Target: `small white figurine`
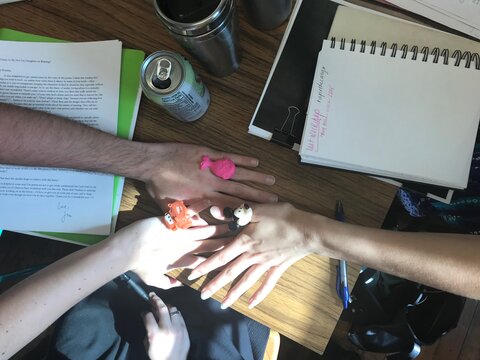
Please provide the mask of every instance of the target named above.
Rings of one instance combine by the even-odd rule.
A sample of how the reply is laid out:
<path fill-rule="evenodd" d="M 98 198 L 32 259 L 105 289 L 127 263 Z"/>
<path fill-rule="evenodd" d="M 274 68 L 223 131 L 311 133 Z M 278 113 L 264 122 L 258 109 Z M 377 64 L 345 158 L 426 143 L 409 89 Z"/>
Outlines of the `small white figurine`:
<path fill-rule="evenodd" d="M 231 218 L 232 220 L 228 225 L 230 230 L 232 231 L 236 230 L 240 227 L 245 226 L 250 222 L 253 216 L 253 210 L 247 203 L 243 203 L 240 207 L 233 210 L 228 207 L 224 208 L 224 216 L 227 218 Z"/>

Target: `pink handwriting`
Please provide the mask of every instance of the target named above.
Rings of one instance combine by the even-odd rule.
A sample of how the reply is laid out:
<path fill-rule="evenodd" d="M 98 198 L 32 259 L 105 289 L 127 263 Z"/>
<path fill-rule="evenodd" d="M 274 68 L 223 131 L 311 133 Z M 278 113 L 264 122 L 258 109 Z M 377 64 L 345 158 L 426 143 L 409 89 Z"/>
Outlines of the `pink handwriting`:
<path fill-rule="evenodd" d="M 319 139 L 326 137 L 327 133 L 329 117 L 332 100 L 334 93 L 334 89 L 330 84 L 326 96 L 325 112 L 322 112 L 319 108 L 315 108 L 311 118 L 309 131 L 307 141 L 307 150 L 316 152 L 318 148 L 319 144 Z"/>

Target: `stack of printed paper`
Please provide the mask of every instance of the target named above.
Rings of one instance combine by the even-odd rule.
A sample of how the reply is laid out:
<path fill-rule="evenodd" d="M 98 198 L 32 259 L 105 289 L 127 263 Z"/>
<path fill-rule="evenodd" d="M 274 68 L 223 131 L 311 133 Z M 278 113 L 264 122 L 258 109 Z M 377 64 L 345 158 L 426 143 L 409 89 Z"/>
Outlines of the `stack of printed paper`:
<path fill-rule="evenodd" d="M 109 41 L 78 43 L 68 43 L 6 29 L 0 29 L 0 53 L 9 55 L 0 57 L 0 101 L 57 114 L 124 138 L 132 138 L 141 92 L 139 86 L 139 69 L 145 53 L 137 50 L 122 50 L 121 41 Z M 38 235 L 85 244 L 95 243 L 111 233 L 114 229 L 120 203 L 124 179 L 113 175 L 83 172 L 71 170 L 0 165 L 0 228 L 16 231 L 27 232 L 34 229 Z"/>
<path fill-rule="evenodd" d="M 480 39 L 480 2 L 477 0 L 388 0 L 388 2 L 433 20 L 451 28 Z"/>

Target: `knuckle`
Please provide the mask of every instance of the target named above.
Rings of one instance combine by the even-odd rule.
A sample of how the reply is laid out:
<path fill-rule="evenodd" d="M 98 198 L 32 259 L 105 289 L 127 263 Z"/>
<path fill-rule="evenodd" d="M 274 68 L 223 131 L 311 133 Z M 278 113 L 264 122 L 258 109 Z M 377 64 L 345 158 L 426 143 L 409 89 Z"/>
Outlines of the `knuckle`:
<path fill-rule="evenodd" d="M 228 258 L 226 254 L 224 253 L 219 253 L 217 257 L 218 262 L 222 264 L 224 264 L 228 262 Z"/>
<path fill-rule="evenodd" d="M 252 242 L 252 238 L 248 235 L 243 233 L 239 235 L 237 239 L 238 243 L 243 247 L 243 246 L 247 246 Z"/>
<path fill-rule="evenodd" d="M 231 192 L 236 193 L 242 193 L 244 189 L 244 185 L 241 184 L 236 182 L 230 182 L 229 184 L 230 190 Z"/>
<path fill-rule="evenodd" d="M 158 336 L 158 333 L 154 331 L 150 330 L 148 330 L 147 333 L 147 338 L 149 343 L 154 343 Z"/>
<path fill-rule="evenodd" d="M 164 315 L 169 313 L 169 311 L 168 307 L 162 304 L 158 306 L 158 310 L 161 315 Z"/>
<path fill-rule="evenodd" d="M 291 212 L 294 208 L 292 204 L 288 203 L 281 203 L 279 206 L 282 213 L 286 214 Z"/>
<path fill-rule="evenodd" d="M 234 275 L 234 270 L 232 268 L 228 268 L 224 270 L 224 276 L 228 278 L 229 279 L 233 278 L 235 274 Z"/>

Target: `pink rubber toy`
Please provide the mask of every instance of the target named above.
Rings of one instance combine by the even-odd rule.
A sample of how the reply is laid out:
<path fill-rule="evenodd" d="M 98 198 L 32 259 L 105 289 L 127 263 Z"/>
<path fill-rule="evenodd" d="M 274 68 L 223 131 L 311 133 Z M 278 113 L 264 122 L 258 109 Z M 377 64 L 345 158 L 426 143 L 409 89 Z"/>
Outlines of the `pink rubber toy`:
<path fill-rule="evenodd" d="M 209 156 L 204 155 L 200 164 L 200 169 L 203 170 L 210 167 L 210 171 L 216 176 L 226 180 L 230 179 L 234 176 L 236 167 L 232 160 L 225 158 L 213 161 L 209 158 Z"/>

